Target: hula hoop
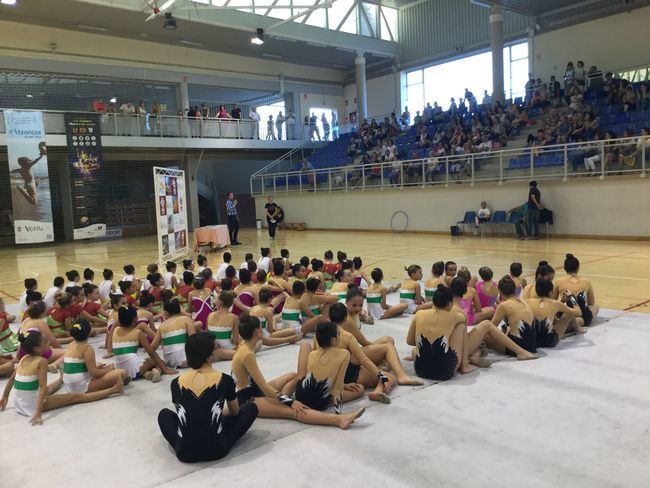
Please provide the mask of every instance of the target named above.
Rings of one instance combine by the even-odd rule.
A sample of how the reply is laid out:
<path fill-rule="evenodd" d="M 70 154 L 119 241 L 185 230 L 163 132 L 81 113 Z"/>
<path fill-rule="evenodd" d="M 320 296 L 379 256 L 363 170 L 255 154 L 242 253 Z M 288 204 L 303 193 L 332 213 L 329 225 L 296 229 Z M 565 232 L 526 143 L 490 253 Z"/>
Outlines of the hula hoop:
<path fill-rule="evenodd" d="M 405 212 L 400 210 L 394 213 L 391 218 L 391 231 L 398 233 L 402 233 L 406 231 L 408 226 L 409 221 L 408 216 Z M 403 218 L 396 219 L 399 215 Z"/>

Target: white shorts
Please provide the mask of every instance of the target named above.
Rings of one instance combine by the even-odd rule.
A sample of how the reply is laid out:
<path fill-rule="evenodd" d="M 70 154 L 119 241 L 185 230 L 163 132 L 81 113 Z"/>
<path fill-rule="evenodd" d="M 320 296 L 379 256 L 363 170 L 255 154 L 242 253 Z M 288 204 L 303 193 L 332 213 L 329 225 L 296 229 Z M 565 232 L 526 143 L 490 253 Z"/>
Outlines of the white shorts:
<path fill-rule="evenodd" d="M 67 393 L 87 393 L 91 378 L 81 380 L 72 382 L 63 382 L 64 391 Z"/>
<path fill-rule="evenodd" d="M 24 415 L 30 417 L 34 416 L 38 400 L 38 390 L 30 391 L 26 391 L 14 390 L 14 406 L 16 410 L 19 414 Z"/>
<path fill-rule="evenodd" d="M 115 361 L 115 368 L 122 369 L 126 370 L 128 375 L 133 379 L 136 379 L 145 360 L 137 355 L 134 355 L 130 357 L 120 360 L 120 356 L 116 356 Z"/>
<path fill-rule="evenodd" d="M 186 361 L 186 355 L 184 350 L 177 350 L 179 351 L 163 352 L 163 359 L 167 366 L 171 368 L 177 368 L 181 367 L 182 363 Z"/>

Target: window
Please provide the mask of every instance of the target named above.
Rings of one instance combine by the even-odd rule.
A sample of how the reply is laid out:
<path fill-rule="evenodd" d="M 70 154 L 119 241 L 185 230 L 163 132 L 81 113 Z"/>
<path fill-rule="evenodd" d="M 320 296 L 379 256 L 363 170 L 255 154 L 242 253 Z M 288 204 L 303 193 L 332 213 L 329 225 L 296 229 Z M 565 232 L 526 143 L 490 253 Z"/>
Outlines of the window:
<path fill-rule="evenodd" d="M 452 97 L 458 102 L 459 98 L 464 98 L 464 89 L 471 91 L 480 105 L 486 90 L 491 95 L 493 90 L 492 79 L 492 53 L 488 51 L 434 66 L 407 72 L 407 95 L 408 105 L 413 113 L 417 110 L 421 110 L 427 102 L 431 103 L 436 102 L 444 109 L 448 108 Z M 527 80 L 528 68 L 528 49 L 527 42 L 504 47 L 504 88 L 506 98 L 513 98 L 521 95 L 524 86 Z"/>
<path fill-rule="evenodd" d="M 381 9 L 380 35 L 381 39 L 391 41 L 397 41 L 397 9 L 390 8 L 382 6 Z"/>
<path fill-rule="evenodd" d="M 377 33 L 377 5 L 373 4 L 366 3 L 362 3 L 361 7 L 363 11 L 360 18 L 360 31 L 361 35 L 372 37 L 375 37 Z"/>

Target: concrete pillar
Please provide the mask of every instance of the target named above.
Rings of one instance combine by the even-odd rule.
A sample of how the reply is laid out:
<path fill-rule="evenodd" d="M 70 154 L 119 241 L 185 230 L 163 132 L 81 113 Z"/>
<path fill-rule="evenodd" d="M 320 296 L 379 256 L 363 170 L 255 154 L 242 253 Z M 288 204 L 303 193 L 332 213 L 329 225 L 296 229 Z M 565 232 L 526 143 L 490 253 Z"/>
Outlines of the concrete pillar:
<path fill-rule="evenodd" d="M 528 30 L 527 42 L 528 48 L 528 72 L 534 74 L 535 72 L 534 66 L 535 62 L 534 41 L 535 31 L 535 27 L 530 27 Z"/>
<path fill-rule="evenodd" d="M 179 110 L 184 110 L 189 108 L 189 92 L 188 87 L 187 76 L 184 76 L 179 84 Z"/>
<path fill-rule="evenodd" d="M 366 82 L 366 64 L 364 54 L 363 52 L 358 52 L 355 61 L 356 89 L 357 91 L 357 117 L 360 125 L 367 116 L 367 109 Z"/>
<path fill-rule="evenodd" d="M 504 74 L 503 57 L 504 39 L 503 16 L 503 12 L 501 7 L 497 5 L 493 5 L 490 10 L 491 43 L 492 61 L 493 91 L 493 101 L 504 102 Z"/>
<path fill-rule="evenodd" d="M 393 63 L 391 70 L 393 76 L 394 90 L 395 96 L 394 111 L 399 115 L 402 111 L 405 105 L 401 99 L 401 88 L 400 77 L 397 65 Z"/>

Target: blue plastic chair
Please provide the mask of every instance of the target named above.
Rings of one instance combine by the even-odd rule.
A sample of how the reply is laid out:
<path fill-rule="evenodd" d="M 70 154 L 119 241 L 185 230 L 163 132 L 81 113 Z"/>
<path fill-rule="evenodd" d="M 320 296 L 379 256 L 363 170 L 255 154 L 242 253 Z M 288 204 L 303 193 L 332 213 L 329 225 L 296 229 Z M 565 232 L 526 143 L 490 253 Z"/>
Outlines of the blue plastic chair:
<path fill-rule="evenodd" d="M 464 216 L 463 220 L 457 222 L 457 225 L 461 225 L 464 226 L 469 225 L 473 225 L 475 224 L 476 212 L 474 211 L 467 211 Z"/>
<path fill-rule="evenodd" d="M 505 211 L 495 211 L 489 223 L 493 225 L 497 224 L 498 228 L 498 235 L 501 235 L 501 224 L 506 223 L 507 221 L 507 212 Z"/>

